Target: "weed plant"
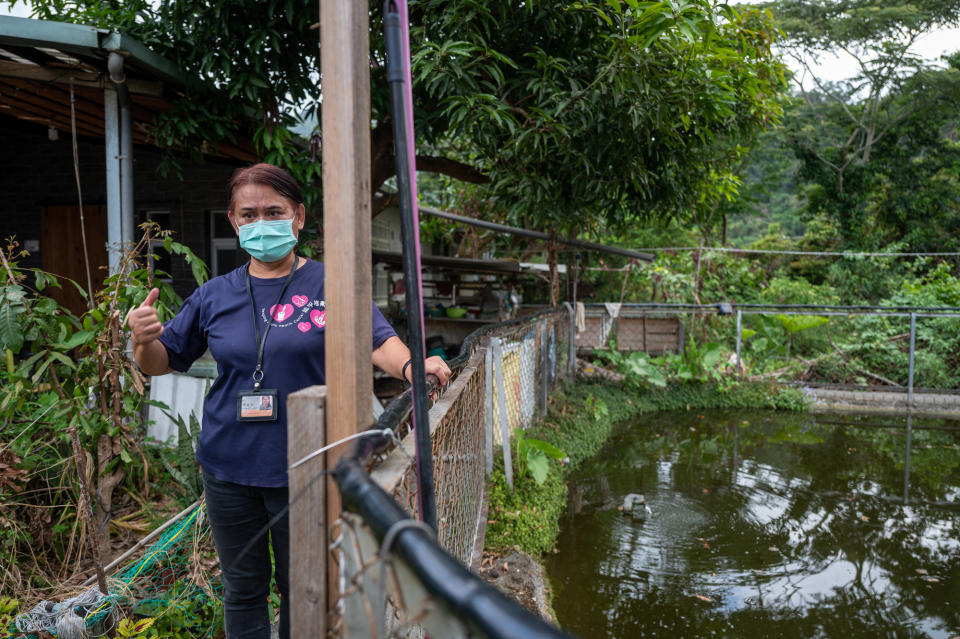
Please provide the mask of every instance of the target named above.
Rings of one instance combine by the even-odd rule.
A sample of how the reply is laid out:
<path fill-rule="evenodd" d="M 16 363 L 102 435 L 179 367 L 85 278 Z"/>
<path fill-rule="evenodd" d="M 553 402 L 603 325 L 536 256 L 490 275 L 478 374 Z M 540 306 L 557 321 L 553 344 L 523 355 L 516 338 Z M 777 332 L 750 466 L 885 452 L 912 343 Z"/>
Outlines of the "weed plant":
<path fill-rule="evenodd" d="M 167 501 L 169 476 L 160 472 L 163 451 L 144 445 L 146 426 L 140 416 L 146 382 L 127 352 L 128 329 L 124 322 L 127 312 L 142 301 L 155 284 L 161 290 L 158 306 L 162 320 L 170 317 L 182 301 L 163 280 L 166 274 L 147 268 L 152 242 L 160 238 L 167 252 L 184 256 L 200 284 L 207 275 L 203 263 L 154 224 L 147 224 L 138 243 L 124 252 L 117 268 L 96 291 L 37 269 L 20 268 L 18 261 L 25 255 L 11 239 L 0 248 L 0 415 L 5 434 L 0 445 L 0 594 L 9 592 L 28 605 L 31 591 L 38 595 L 84 568 L 89 536 L 95 536 L 105 563 L 113 554 L 112 540 L 119 534 L 144 533 L 167 516 L 156 512 L 155 500 Z M 94 525 L 92 529 L 77 511 L 81 489 L 69 433 L 76 430 L 85 459 Z M 64 287 L 76 288 L 87 302 L 88 309 L 79 316 L 57 302 L 51 292 Z"/>

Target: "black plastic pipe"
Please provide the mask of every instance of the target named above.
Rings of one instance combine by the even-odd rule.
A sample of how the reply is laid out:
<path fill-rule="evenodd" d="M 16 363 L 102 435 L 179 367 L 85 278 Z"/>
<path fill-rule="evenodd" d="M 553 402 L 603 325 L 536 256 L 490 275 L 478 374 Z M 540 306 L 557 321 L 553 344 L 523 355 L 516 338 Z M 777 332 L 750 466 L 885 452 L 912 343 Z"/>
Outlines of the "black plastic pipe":
<path fill-rule="evenodd" d="M 485 636 L 497 639 L 571 639 L 571 635 L 566 634 L 525 609 L 479 578 L 439 547 L 423 529 L 407 528 L 398 532 L 389 550 L 404 561 L 418 576 L 424 588 L 434 597 L 445 604 L 453 615 Z M 339 460 L 334 472 L 345 506 L 351 511 L 359 513 L 381 543 L 389 530 L 399 522 L 409 518 L 390 496 L 372 481 L 356 460 L 344 457 Z"/>
<path fill-rule="evenodd" d="M 550 239 L 549 235 L 542 232 L 519 228 L 462 216 L 422 206 L 418 209 L 430 215 L 481 228 L 485 228 L 507 234 L 546 240 Z M 619 247 L 614 247 L 582 240 L 568 239 L 556 237 L 558 243 L 599 252 L 618 255 L 651 262 L 656 258 L 653 254 L 639 252 Z"/>
<path fill-rule="evenodd" d="M 412 372 L 413 419 L 416 449 L 417 483 L 420 519 L 432 528 L 437 529 L 433 467 L 425 372 L 425 349 L 418 254 L 419 230 L 415 224 L 411 183 L 411 169 L 408 153 L 415 141 L 408 139 L 405 92 L 405 63 L 402 53 L 402 23 L 395 2 L 387 0 L 384 7 L 384 18 L 387 78 L 391 88 L 391 94 L 397 182 L 401 215 L 401 233 L 403 248 L 403 268 L 406 291 L 405 299 Z"/>

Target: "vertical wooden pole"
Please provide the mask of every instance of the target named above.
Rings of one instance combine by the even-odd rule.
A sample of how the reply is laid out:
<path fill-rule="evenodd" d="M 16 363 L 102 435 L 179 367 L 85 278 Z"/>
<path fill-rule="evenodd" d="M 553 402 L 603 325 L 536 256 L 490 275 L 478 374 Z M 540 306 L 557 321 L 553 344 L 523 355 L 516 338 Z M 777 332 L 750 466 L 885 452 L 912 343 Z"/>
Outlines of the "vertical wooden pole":
<path fill-rule="evenodd" d="M 371 265 L 370 109 L 368 19 L 368 2 L 325 1 L 320 4 L 322 111 L 322 161 L 324 192 L 324 239 L 326 323 L 327 442 L 334 442 L 372 424 L 371 302 L 372 298 Z M 327 483 L 327 514 L 331 524 L 339 516 L 341 505 L 336 485 L 331 477 Z M 328 585 L 328 604 L 333 606 L 338 596 L 338 578 L 332 561 Z M 332 468 L 344 448 L 338 447 L 327 453 L 328 467 Z"/>
<path fill-rule="evenodd" d="M 512 492 L 513 486 L 512 457 L 511 449 L 510 434 L 503 371 L 503 360 L 502 345 L 499 338 L 493 337 L 491 341 L 493 353 L 492 359 L 495 370 L 495 379 L 501 429 L 502 446 L 506 480 Z"/>
<path fill-rule="evenodd" d="M 325 470 L 324 456 L 319 456 L 288 472 L 289 495 L 291 502 L 289 517 L 290 543 L 290 609 L 291 637 L 325 637 L 327 617 L 327 577 L 328 573 L 327 548 L 329 544 L 327 536 L 326 488 L 324 479 L 309 484 L 317 475 Z M 313 451 L 325 446 L 324 422 L 326 387 L 313 386 L 289 395 L 287 400 L 288 448 L 288 463 L 292 464 Z"/>

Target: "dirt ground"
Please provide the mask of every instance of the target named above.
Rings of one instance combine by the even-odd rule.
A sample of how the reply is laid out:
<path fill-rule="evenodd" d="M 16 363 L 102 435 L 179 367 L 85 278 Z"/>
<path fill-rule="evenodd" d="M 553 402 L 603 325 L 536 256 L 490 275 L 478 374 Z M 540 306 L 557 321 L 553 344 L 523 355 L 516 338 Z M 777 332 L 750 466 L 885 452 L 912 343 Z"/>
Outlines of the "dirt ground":
<path fill-rule="evenodd" d="M 484 553 L 478 572 L 482 578 L 506 595 L 519 603 L 533 613 L 552 623 L 556 623 L 549 605 L 549 588 L 542 566 L 532 557 L 519 551 L 515 551 L 505 556 Z"/>

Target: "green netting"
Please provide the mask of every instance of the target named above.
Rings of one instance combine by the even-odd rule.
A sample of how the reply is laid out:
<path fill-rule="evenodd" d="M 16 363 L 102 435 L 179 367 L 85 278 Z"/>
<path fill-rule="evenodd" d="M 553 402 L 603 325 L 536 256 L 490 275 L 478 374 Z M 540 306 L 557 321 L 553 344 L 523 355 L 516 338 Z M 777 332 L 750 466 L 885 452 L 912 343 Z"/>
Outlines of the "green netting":
<path fill-rule="evenodd" d="M 205 515 L 205 504 L 200 504 L 168 529 L 136 560 L 107 580 L 109 593 L 106 597 L 95 587 L 58 602 L 42 601 L 31 610 L 16 617 L 6 630 L 9 636 L 40 639 L 42 633 L 65 639 L 90 639 L 103 636 L 118 628 L 123 632 L 132 621 L 144 620 L 145 632 L 125 636 L 147 637 L 156 636 L 197 637 L 213 636 L 220 623 L 219 584 L 208 577 L 217 563 L 212 551 L 204 552 L 210 537 Z"/>

